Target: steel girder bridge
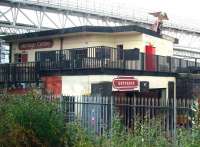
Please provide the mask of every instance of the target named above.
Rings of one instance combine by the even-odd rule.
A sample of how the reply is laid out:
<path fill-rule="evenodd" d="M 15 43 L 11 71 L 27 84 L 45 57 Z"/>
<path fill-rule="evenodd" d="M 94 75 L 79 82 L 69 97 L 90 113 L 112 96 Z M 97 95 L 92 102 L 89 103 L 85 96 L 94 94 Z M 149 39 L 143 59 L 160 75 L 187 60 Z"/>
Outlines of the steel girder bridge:
<path fill-rule="evenodd" d="M 102 1 L 98 3 L 93 0 L 0 0 L 0 35 L 16 34 L 37 31 L 45 30 L 55 28 L 63 28 L 84 25 L 95 25 L 114 26 L 136 24 L 145 27 L 150 28 L 156 18 L 149 16 L 147 12 L 141 11 L 140 10 L 136 11 L 128 9 L 124 9 L 119 5 L 112 5 L 106 7 L 108 1 Z M 194 28 L 178 25 L 174 23 L 169 21 L 164 23 L 163 34 L 169 35 L 175 37 L 179 39 L 179 44 L 174 45 L 174 56 L 184 57 L 189 58 L 200 58 L 200 29 Z M 0 43 L 1 52 L 5 53 L 2 46 L 3 42 Z"/>

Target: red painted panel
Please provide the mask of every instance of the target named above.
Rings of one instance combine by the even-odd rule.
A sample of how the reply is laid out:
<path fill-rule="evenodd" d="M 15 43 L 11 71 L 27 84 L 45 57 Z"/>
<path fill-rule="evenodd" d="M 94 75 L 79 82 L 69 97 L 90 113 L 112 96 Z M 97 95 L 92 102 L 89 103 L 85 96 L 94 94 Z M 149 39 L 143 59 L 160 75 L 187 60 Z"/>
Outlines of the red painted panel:
<path fill-rule="evenodd" d="M 26 94 L 31 91 L 31 89 L 25 88 L 15 88 L 11 89 L 8 89 L 7 93 L 8 92 L 10 94 L 22 95 Z"/>
<path fill-rule="evenodd" d="M 146 61 L 145 59 L 146 63 L 145 61 L 146 66 L 146 70 L 149 71 L 155 71 L 155 61 L 156 63 L 155 58 L 155 47 L 154 47 L 150 44 L 151 45 L 146 45 L 145 49 L 146 53 L 145 51 L 146 55 Z"/>
<path fill-rule="evenodd" d="M 47 92 L 53 94 L 55 96 L 60 96 L 62 91 L 62 81 L 60 76 L 50 76 L 48 77 L 43 77 L 42 79 L 44 83 L 44 87 L 46 91 Z"/>
<path fill-rule="evenodd" d="M 23 63 L 29 62 L 28 61 L 28 55 L 26 54 L 22 54 L 21 58 L 22 56 L 21 61 Z"/>

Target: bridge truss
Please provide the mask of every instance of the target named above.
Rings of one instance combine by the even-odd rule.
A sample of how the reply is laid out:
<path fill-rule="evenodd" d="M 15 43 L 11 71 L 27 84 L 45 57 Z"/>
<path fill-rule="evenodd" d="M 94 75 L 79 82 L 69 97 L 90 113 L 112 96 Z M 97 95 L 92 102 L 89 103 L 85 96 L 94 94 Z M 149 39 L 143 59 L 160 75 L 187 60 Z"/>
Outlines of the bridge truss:
<path fill-rule="evenodd" d="M 0 0 L 0 35 L 15 34 L 37 31 L 45 30 L 55 28 L 62 28 L 85 25 L 95 25 L 114 26 L 135 24 L 140 25 L 144 27 L 150 28 L 153 22 L 155 21 L 153 17 L 149 16 L 147 12 L 140 10 L 135 10 L 123 8 L 118 4 L 112 5 L 112 8 L 108 1 L 104 0 L 98 3 L 93 0 Z M 179 43 L 174 48 L 174 55 L 183 57 L 188 56 L 195 58 L 200 55 L 200 29 L 194 28 L 178 25 L 172 22 L 165 22 L 164 24 L 163 33 L 174 37 L 179 39 Z"/>

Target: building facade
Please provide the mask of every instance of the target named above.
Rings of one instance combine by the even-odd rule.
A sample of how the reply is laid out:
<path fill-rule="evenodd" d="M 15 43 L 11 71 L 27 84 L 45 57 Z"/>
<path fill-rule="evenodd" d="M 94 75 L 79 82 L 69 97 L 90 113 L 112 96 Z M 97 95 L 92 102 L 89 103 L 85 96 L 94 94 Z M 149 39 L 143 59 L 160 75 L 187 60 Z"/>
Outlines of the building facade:
<path fill-rule="evenodd" d="M 181 59 L 173 58 L 173 44 L 177 39 L 167 36 L 163 36 L 147 29 L 136 26 L 104 27 L 100 26 L 84 26 L 71 28 L 43 31 L 18 35 L 6 36 L 2 37 L 10 46 L 10 64 L 1 65 L 0 70 L 1 74 L 0 81 L 2 88 L 15 89 L 18 87 L 25 88 L 39 86 L 56 95 L 93 95 L 97 94 L 104 95 L 128 96 L 141 95 L 145 95 L 151 97 L 159 97 L 168 100 L 170 89 L 174 92 L 173 85 L 171 89 L 170 84 L 176 85 L 177 72 L 185 72 L 188 68 L 199 64 Z"/>

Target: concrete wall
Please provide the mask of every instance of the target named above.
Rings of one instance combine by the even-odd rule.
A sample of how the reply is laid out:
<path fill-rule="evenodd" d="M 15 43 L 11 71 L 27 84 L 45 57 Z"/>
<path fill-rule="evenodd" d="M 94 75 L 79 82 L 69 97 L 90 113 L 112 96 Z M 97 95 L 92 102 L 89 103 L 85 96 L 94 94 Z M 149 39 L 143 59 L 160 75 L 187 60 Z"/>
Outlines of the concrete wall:
<path fill-rule="evenodd" d="M 156 48 L 156 53 L 157 55 L 168 56 L 173 56 L 173 43 L 170 41 L 163 39 L 154 37 L 149 35 L 143 34 L 143 40 L 144 46 L 150 43 Z M 144 49 L 144 48 L 145 47 L 141 48 Z"/>
<path fill-rule="evenodd" d="M 62 76 L 62 94 L 67 95 L 87 95 L 91 93 L 91 85 L 92 83 L 107 82 L 112 82 L 113 79 L 117 77 L 117 75 L 88 75 L 86 76 Z M 149 81 L 150 90 L 151 89 L 156 89 L 161 88 L 166 89 L 166 93 L 168 93 L 168 82 L 171 81 L 176 82 L 175 77 L 164 77 L 146 76 L 135 76 L 133 77 L 140 81 Z"/>
<path fill-rule="evenodd" d="M 144 52 L 145 46 L 146 45 L 150 43 L 156 48 L 156 54 L 166 56 L 171 56 L 173 53 L 173 43 L 169 41 L 155 37 L 154 37 L 136 32 L 130 32 L 126 33 L 116 33 L 112 34 L 108 33 L 80 33 L 68 35 L 63 38 L 63 49 L 68 49 L 85 47 L 100 46 L 107 46 L 116 48 L 117 44 L 118 45 L 123 43 L 124 49 L 128 49 L 139 48 L 141 52 Z M 14 54 L 19 53 L 28 53 L 28 61 L 31 62 L 35 60 L 35 51 L 39 51 L 60 50 L 61 46 L 60 40 L 59 38 L 55 38 L 54 40 L 53 38 L 53 47 L 51 48 L 36 49 L 28 50 L 23 51 L 18 49 L 18 43 L 13 43 L 12 48 L 12 63 L 14 60 Z M 33 41 L 35 40 L 30 40 Z"/>

